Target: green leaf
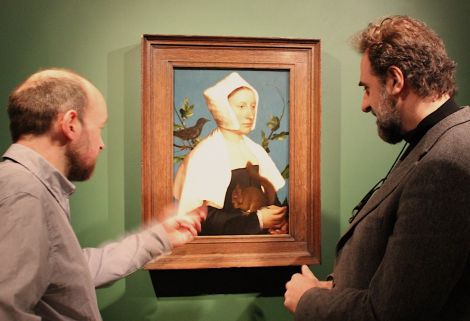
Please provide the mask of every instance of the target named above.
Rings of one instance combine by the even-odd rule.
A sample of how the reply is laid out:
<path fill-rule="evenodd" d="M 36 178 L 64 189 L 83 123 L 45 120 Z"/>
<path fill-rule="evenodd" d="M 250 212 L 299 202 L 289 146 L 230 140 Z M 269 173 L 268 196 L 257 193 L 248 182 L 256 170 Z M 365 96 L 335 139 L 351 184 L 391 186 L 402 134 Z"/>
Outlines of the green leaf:
<path fill-rule="evenodd" d="M 267 125 L 273 132 L 277 130 L 280 126 L 280 121 L 279 117 L 275 116 L 272 116 L 270 120 L 268 121 Z"/>
<path fill-rule="evenodd" d="M 275 140 L 280 141 L 285 140 L 289 134 L 289 132 L 282 132 L 277 134 L 276 134 L 271 137 L 271 140 Z"/>
<path fill-rule="evenodd" d="M 182 155 L 184 156 L 173 156 L 173 163 L 176 164 L 183 161 L 186 155 Z"/>
<path fill-rule="evenodd" d="M 180 111 L 181 118 L 184 120 L 186 120 L 192 116 L 193 116 L 193 112 L 192 111 L 187 109 L 181 108 Z"/>
<path fill-rule="evenodd" d="M 192 142 L 192 146 L 191 150 L 192 149 L 200 143 L 201 139 L 200 137 L 196 137 L 196 138 L 191 140 Z"/>
<path fill-rule="evenodd" d="M 179 130 L 184 128 L 185 127 L 179 124 L 176 124 L 175 122 L 173 129 L 175 131 Z"/>
<path fill-rule="evenodd" d="M 287 164 L 283 171 L 282 170 L 281 174 L 284 179 L 288 179 L 289 177 L 289 164 Z"/>
<path fill-rule="evenodd" d="M 183 101 L 183 103 L 180 107 L 179 112 L 182 119 L 184 121 L 193 116 L 194 104 L 190 104 L 189 98 L 185 97 Z"/>
<path fill-rule="evenodd" d="M 262 140 L 261 145 L 266 151 L 267 152 L 269 153 L 269 140 L 265 137 L 263 137 Z"/>

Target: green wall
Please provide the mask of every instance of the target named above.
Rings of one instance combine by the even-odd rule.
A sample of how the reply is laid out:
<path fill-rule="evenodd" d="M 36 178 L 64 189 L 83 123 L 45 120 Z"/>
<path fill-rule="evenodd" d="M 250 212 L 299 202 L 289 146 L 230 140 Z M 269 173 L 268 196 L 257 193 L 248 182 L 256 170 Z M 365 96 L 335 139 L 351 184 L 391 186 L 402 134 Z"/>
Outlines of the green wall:
<path fill-rule="evenodd" d="M 374 118 L 360 112 L 361 90 L 357 86 L 359 57 L 349 46 L 350 36 L 378 16 L 393 14 L 408 14 L 424 20 L 444 38 L 450 55 L 459 63 L 458 82 L 462 91 L 456 99 L 461 104 L 469 102 L 470 62 L 467 19 L 470 14 L 470 2 L 466 0 L 397 0 L 393 1 L 375 0 L 338 1 L 314 0 L 283 1 L 279 0 L 165 0 L 149 1 L 99 0 L 0 0 L 0 102 L 5 105 L 8 94 L 21 80 L 39 68 L 53 66 L 71 68 L 90 79 L 103 93 L 108 101 L 110 117 L 105 134 L 107 149 L 100 158 L 95 175 L 91 181 L 79 184 L 72 201 L 73 225 L 83 246 L 94 246 L 136 228 L 140 222 L 140 39 L 142 34 L 220 35 L 301 38 L 317 38 L 322 40 L 322 239 L 323 264 L 312 268 L 323 277 L 332 267 L 335 242 L 347 225 L 347 219 L 352 208 L 367 190 L 387 171 L 400 147 L 383 144 L 377 137 Z M 260 297 L 255 294 L 219 295 L 173 298 L 155 298 L 147 271 L 139 271 L 131 277 L 97 292 L 104 320 L 130 321 L 151 320 L 217 320 L 231 321 L 260 320 L 292 320 L 292 316 L 283 309 L 283 297 Z M 5 111 L 0 112 L 0 150 L 5 150 L 9 144 L 8 123 Z"/>

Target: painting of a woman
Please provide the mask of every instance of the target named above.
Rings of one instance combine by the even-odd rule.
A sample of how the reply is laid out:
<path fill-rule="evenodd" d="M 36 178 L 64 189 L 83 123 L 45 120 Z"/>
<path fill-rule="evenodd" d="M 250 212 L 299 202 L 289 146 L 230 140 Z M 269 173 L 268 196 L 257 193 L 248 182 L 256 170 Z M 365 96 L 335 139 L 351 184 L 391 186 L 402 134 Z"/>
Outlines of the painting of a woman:
<path fill-rule="evenodd" d="M 184 159 L 176 174 L 173 195 L 179 203 L 179 211 L 185 212 L 206 203 L 208 207 L 208 216 L 202 227 L 201 235 L 242 235 L 288 233 L 287 207 L 280 205 L 276 192 L 285 185 L 285 181 L 275 164 L 264 148 L 246 136 L 255 128 L 259 98 L 258 92 L 236 72 L 232 72 L 214 85 L 204 91 L 204 97 L 217 127 L 194 148 Z"/>

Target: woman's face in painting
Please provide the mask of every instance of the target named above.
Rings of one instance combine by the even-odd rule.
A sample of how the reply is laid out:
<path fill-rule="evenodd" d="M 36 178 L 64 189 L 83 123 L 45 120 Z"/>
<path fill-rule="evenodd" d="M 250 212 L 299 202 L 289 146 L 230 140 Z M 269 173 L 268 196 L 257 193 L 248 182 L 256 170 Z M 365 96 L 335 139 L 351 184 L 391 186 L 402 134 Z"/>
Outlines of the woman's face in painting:
<path fill-rule="evenodd" d="M 254 92 L 250 89 L 245 87 L 241 87 L 232 92 L 228 97 L 228 101 L 236 116 L 240 126 L 239 132 L 244 135 L 249 133 L 253 127 L 256 114 L 256 98 Z"/>

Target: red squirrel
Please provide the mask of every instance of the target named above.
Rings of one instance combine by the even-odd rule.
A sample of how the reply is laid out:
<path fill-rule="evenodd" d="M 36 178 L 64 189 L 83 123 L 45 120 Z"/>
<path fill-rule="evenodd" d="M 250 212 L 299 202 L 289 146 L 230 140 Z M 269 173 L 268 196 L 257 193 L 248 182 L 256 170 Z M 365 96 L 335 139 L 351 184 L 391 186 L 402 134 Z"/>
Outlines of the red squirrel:
<path fill-rule="evenodd" d="M 241 187 L 237 184 L 232 193 L 232 204 L 234 208 L 239 209 L 245 214 L 256 212 L 260 208 L 274 204 L 276 195 L 276 191 L 273 185 L 267 178 L 260 176 L 255 167 L 251 162 L 247 162 L 246 168 L 250 178 L 260 183 L 263 189 L 263 191 L 254 186 Z"/>

